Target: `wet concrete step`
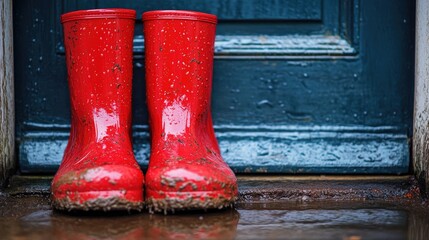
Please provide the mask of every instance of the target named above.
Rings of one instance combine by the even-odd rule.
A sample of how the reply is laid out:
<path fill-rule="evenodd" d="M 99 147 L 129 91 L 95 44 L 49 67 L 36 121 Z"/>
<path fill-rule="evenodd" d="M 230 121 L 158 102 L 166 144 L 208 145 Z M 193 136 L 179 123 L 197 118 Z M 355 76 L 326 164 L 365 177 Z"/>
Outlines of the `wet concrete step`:
<path fill-rule="evenodd" d="M 261 203 L 252 203 L 238 204 L 235 209 L 228 209 L 220 211 L 194 212 L 181 213 L 167 216 L 160 214 L 151 215 L 145 211 L 138 213 L 77 213 L 57 212 L 52 210 L 48 195 L 17 195 L 15 196 L 0 196 L 0 233 L 1 239 L 346 239 L 350 240 L 369 239 L 427 239 L 429 228 L 428 211 L 420 205 L 398 205 L 386 202 L 356 201 L 344 202 L 314 202 L 310 203 L 283 201 Z"/>
<path fill-rule="evenodd" d="M 0 239 L 185 239 L 345 239 L 349 240 L 368 239 L 426 239 L 429 234 L 429 211 L 426 203 L 420 196 L 415 180 L 410 176 L 250 176 L 239 176 L 240 198 L 234 209 L 228 209 L 221 211 L 203 211 L 180 213 L 165 216 L 160 214 L 150 215 L 147 211 L 131 213 L 70 213 L 53 211 L 50 205 L 49 192 L 50 176 L 15 176 L 10 180 L 9 187 L 0 191 Z"/>

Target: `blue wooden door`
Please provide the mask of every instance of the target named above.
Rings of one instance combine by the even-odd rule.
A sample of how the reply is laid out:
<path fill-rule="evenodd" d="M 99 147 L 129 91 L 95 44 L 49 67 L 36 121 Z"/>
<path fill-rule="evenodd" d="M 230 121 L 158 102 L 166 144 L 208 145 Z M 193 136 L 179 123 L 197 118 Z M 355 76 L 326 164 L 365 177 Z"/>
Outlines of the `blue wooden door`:
<path fill-rule="evenodd" d="M 413 102 L 414 28 L 415 2 L 407 0 L 264 0 L 205 0 L 121 1 L 117 0 L 79 1 L 70 0 L 54 1 L 16 1 L 14 8 L 16 77 L 16 108 L 17 138 L 20 168 L 24 172 L 54 172 L 60 163 L 70 127 L 69 104 L 61 25 L 58 18 L 62 13 L 79 9 L 120 7 L 136 9 L 138 14 L 134 44 L 133 121 L 134 150 L 141 167 L 147 166 L 149 151 L 148 124 L 145 102 L 144 59 L 141 12 L 154 9 L 184 9 L 201 11 L 216 14 L 219 18 L 216 41 L 212 106 L 215 128 L 224 158 L 236 172 L 255 173 L 403 173 L 409 172 L 411 130 Z"/>

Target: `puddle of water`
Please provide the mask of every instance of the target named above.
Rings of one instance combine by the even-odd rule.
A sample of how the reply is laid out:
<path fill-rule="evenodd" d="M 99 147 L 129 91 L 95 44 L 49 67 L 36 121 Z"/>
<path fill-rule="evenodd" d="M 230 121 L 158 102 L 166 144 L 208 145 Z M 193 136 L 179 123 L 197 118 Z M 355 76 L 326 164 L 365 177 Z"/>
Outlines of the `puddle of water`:
<path fill-rule="evenodd" d="M 306 205 L 281 202 L 269 204 L 248 204 L 238 205 L 237 209 L 211 212 L 196 212 L 171 215 L 151 215 L 146 212 L 136 214 L 114 215 L 98 214 L 97 216 L 73 214 L 73 215 L 52 211 L 46 197 L 28 196 L 13 200 L 7 199 L 0 200 L 0 239 L 146 239 L 284 239 L 346 239 L 350 240 L 367 239 L 426 239 L 429 234 L 429 216 L 420 210 L 411 208 L 401 208 L 386 204 L 352 203 L 335 205 L 331 204 L 327 205 Z"/>

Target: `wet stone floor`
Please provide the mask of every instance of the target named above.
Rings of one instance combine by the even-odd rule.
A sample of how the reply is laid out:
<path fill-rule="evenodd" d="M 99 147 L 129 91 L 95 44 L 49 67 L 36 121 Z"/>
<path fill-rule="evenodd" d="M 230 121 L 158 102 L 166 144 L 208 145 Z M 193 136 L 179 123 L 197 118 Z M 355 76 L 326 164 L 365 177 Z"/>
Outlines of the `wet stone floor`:
<path fill-rule="evenodd" d="M 234 208 L 217 211 L 179 213 L 166 215 L 160 214 L 150 214 L 146 211 L 134 213 L 70 213 L 53 211 L 50 205 L 49 191 L 42 185 L 28 183 L 13 187 L 15 190 L 0 191 L 0 239 L 346 239 L 350 240 L 367 239 L 429 239 L 429 210 L 417 201 L 383 201 L 376 196 L 371 199 L 328 199 L 313 201 L 301 197 L 301 201 L 289 200 L 295 196 L 289 195 L 288 199 L 271 199 L 255 198 L 263 190 L 259 189 L 250 195 L 252 185 L 250 180 L 242 184 L 241 199 Z M 407 194 L 410 186 L 399 181 L 393 183 L 383 182 L 377 187 L 384 187 L 392 194 Z M 359 186 L 352 186 L 350 182 L 337 181 L 334 185 L 329 187 L 337 190 L 343 187 L 348 188 L 349 196 L 357 194 Z M 310 199 L 316 195 L 307 194 Z M 248 190 L 247 197 L 242 194 Z M 310 189 L 314 193 L 318 189 Z M 283 191 L 282 196 L 289 193 Z M 275 184 L 276 180 L 267 185 Z M 332 180 L 326 185 L 333 184 Z M 373 190 L 378 186 L 372 185 Z"/>

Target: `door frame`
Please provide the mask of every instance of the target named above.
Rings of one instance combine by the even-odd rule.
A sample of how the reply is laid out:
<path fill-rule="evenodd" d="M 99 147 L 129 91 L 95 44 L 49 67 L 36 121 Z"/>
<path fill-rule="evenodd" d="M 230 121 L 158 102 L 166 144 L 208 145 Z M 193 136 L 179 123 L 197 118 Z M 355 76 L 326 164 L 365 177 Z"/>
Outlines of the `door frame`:
<path fill-rule="evenodd" d="M 15 146 L 15 116 L 14 93 L 14 73 L 13 50 L 13 21 L 12 0 L 4 0 L 0 2 L 0 188 L 7 178 L 7 177 L 13 173 L 17 165 L 15 155 L 16 151 Z"/>
<path fill-rule="evenodd" d="M 414 110 L 413 132 L 412 155 L 412 164 L 414 172 L 419 182 L 423 194 L 429 192 L 429 120 L 429 48 L 427 44 L 429 40 L 429 2 L 426 0 L 417 0 L 416 5 L 416 25 L 415 48 L 415 71 Z"/>

